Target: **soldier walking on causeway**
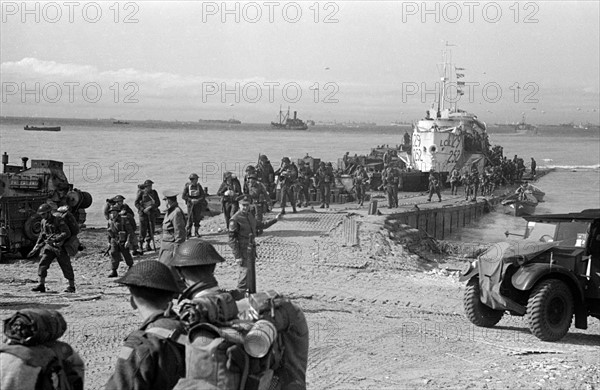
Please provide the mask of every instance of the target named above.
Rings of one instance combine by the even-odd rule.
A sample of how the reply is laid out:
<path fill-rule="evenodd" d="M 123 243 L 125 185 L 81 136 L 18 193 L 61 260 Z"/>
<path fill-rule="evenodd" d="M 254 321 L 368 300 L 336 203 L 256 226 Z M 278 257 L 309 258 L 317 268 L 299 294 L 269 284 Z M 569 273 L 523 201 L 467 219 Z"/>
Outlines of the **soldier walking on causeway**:
<path fill-rule="evenodd" d="M 71 293 L 75 293 L 74 274 L 70 258 L 65 247 L 65 243 L 71 235 L 69 228 L 62 218 L 56 217 L 52 214 L 52 207 L 46 203 L 39 206 L 38 211 L 42 218 L 41 229 L 36 245 L 30 252 L 27 257 L 31 258 L 41 251 L 41 257 L 38 268 L 39 284 L 31 291 L 40 292 L 46 292 L 45 281 L 47 276 L 47 272 L 52 262 L 57 259 L 64 276 L 68 282 L 68 286 L 63 292 Z"/>
<path fill-rule="evenodd" d="M 178 246 L 186 240 L 186 226 L 184 214 L 177 202 L 177 191 L 163 191 L 164 199 L 167 205 L 167 210 L 163 221 L 162 230 L 162 237 L 161 246 L 159 254 L 159 261 L 165 264 L 169 265 L 170 261 Z"/>
<path fill-rule="evenodd" d="M 243 195 L 238 198 L 240 210 L 230 219 L 229 232 L 229 245 L 240 270 L 239 275 L 237 288 L 243 293 L 248 290 L 248 266 L 249 256 L 256 256 L 256 249 L 254 240 L 257 235 L 257 223 L 254 215 L 250 212 L 251 198 L 249 195 Z"/>

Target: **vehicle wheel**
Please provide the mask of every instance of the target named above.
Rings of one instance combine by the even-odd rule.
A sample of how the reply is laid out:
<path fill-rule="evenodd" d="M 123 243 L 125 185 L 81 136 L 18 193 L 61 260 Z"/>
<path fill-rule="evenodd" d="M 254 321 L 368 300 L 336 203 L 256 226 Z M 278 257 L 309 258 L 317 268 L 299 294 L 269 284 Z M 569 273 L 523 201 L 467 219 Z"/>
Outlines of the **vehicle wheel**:
<path fill-rule="evenodd" d="M 39 214 L 35 213 L 29 216 L 24 225 L 23 229 L 26 237 L 33 241 L 37 241 L 39 235 L 41 230 L 41 226 L 42 218 Z"/>
<path fill-rule="evenodd" d="M 527 318 L 531 332 L 537 337 L 544 341 L 556 341 L 562 338 L 568 331 L 570 327 L 574 310 L 574 306 L 572 294 L 568 286 L 562 281 L 555 279 L 549 279 L 541 282 L 534 288 L 529 298 L 527 306 Z"/>
<path fill-rule="evenodd" d="M 504 310 L 495 310 L 482 303 L 480 297 L 480 288 L 478 276 L 474 276 L 468 281 L 464 295 L 463 301 L 464 305 L 465 313 L 468 319 L 474 324 L 481 327 L 492 327 L 500 321 L 504 313 Z"/>

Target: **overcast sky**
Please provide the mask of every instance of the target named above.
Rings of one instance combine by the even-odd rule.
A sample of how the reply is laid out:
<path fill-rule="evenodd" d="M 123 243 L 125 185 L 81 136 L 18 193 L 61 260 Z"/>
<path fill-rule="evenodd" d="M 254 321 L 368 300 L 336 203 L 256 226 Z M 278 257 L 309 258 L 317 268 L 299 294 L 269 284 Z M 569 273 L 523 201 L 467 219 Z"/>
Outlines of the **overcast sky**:
<path fill-rule="evenodd" d="M 397 2 L 227 2 L 193 2 L 35 2 L 27 3 L 6 1 L 2 3 L 1 45 L 2 115 L 169 120 L 227 119 L 233 117 L 246 122 L 268 122 L 275 119 L 280 106 L 298 111 L 301 118 L 319 121 L 367 121 L 385 124 L 395 120 L 408 121 L 419 119 L 435 99 L 436 84 L 440 79 L 437 66 L 445 48 L 452 49 L 452 60 L 470 87 L 458 102 L 459 107 L 474 112 L 487 123 L 519 121 L 523 112 L 530 123 L 599 122 L 600 46 L 598 1 L 498 2 Z"/>

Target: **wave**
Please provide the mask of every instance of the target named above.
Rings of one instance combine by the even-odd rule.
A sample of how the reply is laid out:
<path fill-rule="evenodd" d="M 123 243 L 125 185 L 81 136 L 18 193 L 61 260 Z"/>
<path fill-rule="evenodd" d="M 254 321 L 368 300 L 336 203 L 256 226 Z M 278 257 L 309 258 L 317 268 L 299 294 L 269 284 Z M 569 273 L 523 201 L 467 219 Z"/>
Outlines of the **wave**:
<path fill-rule="evenodd" d="M 575 169 L 588 170 L 596 170 L 600 169 L 600 164 L 596 164 L 594 165 L 548 165 L 543 167 L 543 168 L 560 170 L 571 170 Z"/>

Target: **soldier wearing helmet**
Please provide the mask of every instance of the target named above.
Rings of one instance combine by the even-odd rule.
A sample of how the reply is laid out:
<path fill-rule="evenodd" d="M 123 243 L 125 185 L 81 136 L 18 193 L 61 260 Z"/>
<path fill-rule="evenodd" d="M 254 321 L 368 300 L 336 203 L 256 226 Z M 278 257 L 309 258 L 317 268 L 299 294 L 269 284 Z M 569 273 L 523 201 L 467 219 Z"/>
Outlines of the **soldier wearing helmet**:
<path fill-rule="evenodd" d="M 195 236 L 200 237 L 199 230 L 200 223 L 203 217 L 202 213 L 207 208 L 208 204 L 206 200 L 206 195 L 201 185 L 198 180 L 199 178 L 195 172 L 189 175 L 189 182 L 185 184 L 182 194 L 182 198 L 185 202 L 187 206 L 188 216 L 186 226 L 187 236 L 190 237 L 191 235 L 192 226 L 194 226 L 195 231 L 194 232 Z"/>
<path fill-rule="evenodd" d="M 256 172 L 258 176 L 258 180 L 263 184 L 264 184 L 271 197 L 271 199 L 275 199 L 275 173 L 274 169 L 267 156 L 261 153 L 258 163 L 256 167 Z"/>
<path fill-rule="evenodd" d="M 304 162 L 304 160 L 299 160 L 298 177 L 297 206 L 301 207 L 303 201 L 303 206 L 307 208 L 310 203 L 309 190 L 312 185 L 313 172 L 309 165 Z"/>
<path fill-rule="evenodd" d="M 363 206 L 364 199 L 366 194 L 367 183 L 369 179 L 368 175 L 363 165 L 359 164 L 354 174 L 354 187 L 356 192 L 357 202 L 359 206 Z"/>
<path fill-rule="evenodd" d="M 282 210 L 280 214 L 284 215 L 287 201 L 289 201 L 292 207 L 293 213 L 297 213 L 296 204 L 294 197 L 293 187 L 298 178 L 298 169 L 295 164 L 292 163 L 288 157 L 283 157 L 280 168 L 275 173 L 281 186 L 281 198 L 280 202 Z"/>
<path fill-rule="evenodd" d="M 150 244 L 154 239 L 156 219 L 159 213 L 160 199 L 157 191 L 153 189 L 154 182 L 148 179 L 140 187 L 135 201 L 135 205 L 138 210 L 138 212 L 140 223 L 140 249 L 145 249 L 141 247 L 146 241 L 145 250 L 149 251 L 152 250 Z"/>
<path fill-rule="evenodd" d="M 131 245 L 131 240 L 134 235 L 135 237 L 135 230 L 128 218 L 126 210 L 115 204 L 109 210 L 108 232 L 108 236 L 110 248 L 111 264 L 111 273 L 107 276 L 110 278 L 118 276 L 117 270 L 122 259 L 130 268 L 133 264 L 133 260 L 129 249 Z"/>
<path fill-rule="evenodd" d="M 66 223 L 63 219 L 52 214 L 52 207 L 46 203 L 39 206 L 37 213 L 42 217 L 40 233 L 35 246 L 27 256 L 32 257 L 39 251 L 41 251 L 41 256 L 38 268 L 39 284 L 31 291 L 40 292 L 46 292 L 45 281 L 47 276 L 47 272 L 52 262 L 57 259 L 63 275 L 68 281 L 68 286 L 64 291 L 70 293 L 75 293 L 74 274 L 69 255 L 66 250 L 65 245 L 66 240 L 71 236 L 70 230 Z"/>
<path fill-rule="evenodd" d="M 252 200 L 250 210 L 256 219 L 257 225 L 257 235 L 261 235 L 264 229 L 268 228 L 278 221 L 278 219 L 271 219 L 267 221 L 264 220 L 264 215 L 267 211 L 269 207 L 272 207 L 272 202 L 269 194 L 264 184 L 258 180 L 258 175 L 249 175 L 249 195 Z"/>
<path fill-rule="evenodd" d="M 108 199 L 107 199 L 103 209 L 103 213 L 107 221 L 110 219 L 110 211 L 111 207 L 116 206 L 120 208 L 120 214 L 128 219 L 130 225 L 133 226 L 134 233 L 130 239 L 130 245 L 129 249 L 132 250 L 132 255 L 143 255 L 143 250 L 139 250 L 139 243 L 137 235 L 135 232 L 137 231 L 137 225 L 135 219 L 135 214 L 129 205 L 124 203 L 125 197 L 121 195 L 117 195 L 113 197 Z M 124 211 L 125 215 L 122 215 Z"/>
<path fill-rule="evenodd" d="M 181 279 L 187 287 L 180 296 L 179 301 L 186 299 L 192 300 L 202 296 L 220 292 L 217 280 L 214 275 L 216 264 L 226 261 L 223 258 L 210 243 L 197 239 L 191 239 L 180 245 L 176 252 L 173 260 L 171 264 L 176 270 Z"/>
<path fill-rule="evenodd" d="M 231 172 L 226 172 L 224 175 L 223 180 L 217 192 L 217 195 L 221 196 L 222 209 L 225 220 L 226 228 L 228 228 L 230 219 L 238 210 L 238 203 L 235 199 L 243 193 L 239 179 Z"/>
<path fill-rule="evenodd" d="M 147 260 L 139 262 L 129 269 L 125 275 L 115 282 L 127 286 L 130 293 L 130 302 L 133 309 L 137 311 L 144 320 L 139 329 L 132 332 L 125 340 L 115 365 L 115 371 L 106 384 L 106 390 L 129 389 L 169 390 L 173 388 L 180 378 L 185 377 L 185 347 L 175 341 L 177 337 L 185 332 L 183 325 L 170 309 L 171 300 L 179 291 L 176 283 L 168 267 L 158 261 Z"/>
<path fill-rule="evenodd" d="M 318 169 L 316 174 L 316 178 L 317 186 L 319 189 L 321 197 L 321 203 L 320 208 L 329 207 L 331 186 L 334 182 L 335 178 L 333 174 L 333 170 L 330 162 L 326 166 L 325 162 L 321 161 Z"/>

